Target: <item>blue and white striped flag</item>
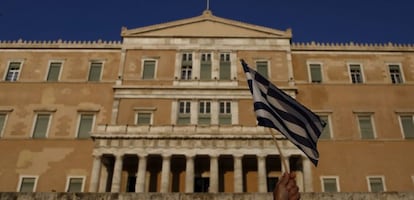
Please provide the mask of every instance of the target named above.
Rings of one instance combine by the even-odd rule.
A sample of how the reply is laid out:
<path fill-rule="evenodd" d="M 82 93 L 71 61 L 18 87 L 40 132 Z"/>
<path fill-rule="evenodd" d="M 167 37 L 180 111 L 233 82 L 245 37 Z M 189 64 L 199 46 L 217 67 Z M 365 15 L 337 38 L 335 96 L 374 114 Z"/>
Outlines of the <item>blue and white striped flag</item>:
<path fill-rule="evenodd" d="M 326 123 L 320 119 L 317 115 L 288 95 L 271 83 L 271 82 L 251 68 L 242 59 L 241 62 L 247 78 L 248 85 L 252 94 L 254 103 L 254 109 L 257 117 L 258 125 L 275 129 L 282 133 L 289 140 L 305 153 L 315 166 L 317 166 L 319 155 L 317 148 L 317 141 Z"/>

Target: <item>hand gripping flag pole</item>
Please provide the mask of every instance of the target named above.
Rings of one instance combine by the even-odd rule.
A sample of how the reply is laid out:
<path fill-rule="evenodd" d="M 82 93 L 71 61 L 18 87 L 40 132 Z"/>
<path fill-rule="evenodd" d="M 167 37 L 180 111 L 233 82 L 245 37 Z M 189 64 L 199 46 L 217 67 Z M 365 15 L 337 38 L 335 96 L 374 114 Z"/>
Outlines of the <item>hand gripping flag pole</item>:
<path fill-rule="evenodd" d="M 269 128 L 279 152 L 281 153 L 280 147 L 278 145 L 273 129 L 277 130 L 296 146 L 303 151 L 305 155 L 306 155 L 316 167 L 320 156 L 317 149 L 317 142 L 326 123 L 323 121 L 314 113 L 274 85 L 264 77 L 248 66 L 244 60 L 240 60 L 246 75 L 248 85 L 253 98 L 253 105 L 259 126 L 263 126 Z M 288 169 L 286 163 L 283 165 L 287 171 Z"/>

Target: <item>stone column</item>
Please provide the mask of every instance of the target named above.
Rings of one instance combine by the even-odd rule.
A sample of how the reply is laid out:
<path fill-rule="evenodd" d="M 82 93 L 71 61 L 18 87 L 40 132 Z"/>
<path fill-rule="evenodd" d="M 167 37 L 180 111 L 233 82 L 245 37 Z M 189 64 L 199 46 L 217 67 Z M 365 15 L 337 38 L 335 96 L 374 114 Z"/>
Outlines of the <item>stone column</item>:
<path fill-rule="evenodd" d="M 169 186 L 170 168 L 170 161 L 171 155 L 163 155 L 162 165 L 161 180 L 161 185 L 160 192 L 163 193 L 167 193 L 169 190 Z"/>
<path fill-rule="evenodd" d="M 304 191 L 307 192 L 313 192 L 312 177 L 311 171 L 312 173 L 311 166 L 311 162 L 307 157 L 303 156 L 302 155 L 303 171 L 304 187 Z"/>
<path fill-rule="evenodd" d="M 138 155 L 139 159 L 136 182 L 135 191 L 138 192 L 143 193 L 145 189 L 145 185 L 146 181 L 145 179 L 147 163 L 147 155 Z"/>
<path fill-rule="evenodd" d="M 234 155 L 234 191 L 235 193 L 239 193 L 243 192 L 243 182 L 242 165 L 242 155 Z"/>
<path fill-rule="evenodd" d="M 218 155 L 210 155 L 210 181 L 209 192 L 212 193 L 217 193 L 218 191 L 218 159 Z"/>
<path fill-rule="evenodd" d="M 185 190 L 186 193 L 193 193 L 194 191 L 194 156 L 192 155 L 188 155 L 186 156 L 187 160 L 186 163 L 186 167 Z"/>
<path fill-rule="evenodd" d="M 266 166 L 266 156 L 264 155 L 259 155 L 257 156 L 258 168 L 258 192 L 267 192 L 267 183 Z"/>
<path fill-rule="evenodd" d="M 97 192 L 99 183 L 99 177 L 101 169 L 101 155 L 93 155 L 93 165 L 91 175 L 90 185 L 89 190 L 91 192 Z"/>
<path fill-rule="evenodd" d="M 115 160 L 113 174 L 111 190 L 112 193 L 120 192 L 121 175 L 122 171 L 123 159 L 123 155 L 117 154 L 119 155 L 115 155 Z"/>

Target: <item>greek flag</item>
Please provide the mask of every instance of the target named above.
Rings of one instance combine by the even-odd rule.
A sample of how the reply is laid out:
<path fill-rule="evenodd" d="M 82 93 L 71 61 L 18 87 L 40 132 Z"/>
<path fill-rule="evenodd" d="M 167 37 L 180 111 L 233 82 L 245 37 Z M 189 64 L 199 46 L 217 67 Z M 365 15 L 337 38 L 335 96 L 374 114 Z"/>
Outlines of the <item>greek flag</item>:
<path fill-rule="evenodd" d="M 317 148 L 317 141 L 326 123 L 320 119 L 317 115 L 288 95 L 274 85 L 268 80 L 251 68 L 242 59 L 241 62 L 247 78 L 248 85 L 253 97 L 254 109 L 257 117 L 258 125 L 275 129 L 282 133 L 289 140 L 305 153 L 315 166 L 317 166 L 319 155 Z"/>

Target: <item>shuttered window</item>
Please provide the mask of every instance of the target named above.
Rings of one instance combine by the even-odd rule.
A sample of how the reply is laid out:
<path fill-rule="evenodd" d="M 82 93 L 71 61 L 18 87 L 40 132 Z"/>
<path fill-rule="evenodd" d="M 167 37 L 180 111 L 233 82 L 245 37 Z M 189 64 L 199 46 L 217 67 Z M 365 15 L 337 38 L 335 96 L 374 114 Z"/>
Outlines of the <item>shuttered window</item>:
<path fill-rule="evenodd" d="M 21 180 L 20 189 L 19 187 L 19 192 L 34 192 L 35 190 L 35 188 L 36 178 L 32 177 L 22 177 Z"/>
<path fill-rule="evenodd" d="M 190 124 L 190 120 L 191 118 L 190 114 L 191 108 L 191 102 L 189 101 L 179 101 L 179 111 L 177 120 L 177 124 L 180 125 L 186 125 Z"/>
<path fill-rule="evenodd" d="M 199 111 L 198 120 L 198 124 L 202 124 L 207 125 L 205 124 L 210 124 L 211 120 L 211 102 L 209 101 L 200 101 L 199 104 Z"/>
<path fill-rule="evenodd" d="M 33 131 L 33 138 L 46 138 L 47 133 L 49 125 L 50 117 L 52 115 L 48 114 L 37 114 L 36 120 Z"/>
<path fill-rule="evenodd" d="M 139 112 L 138 114 L 137 112 L 137 125 L 150 125 L 151 123 L 151 119 L 152 113 Z"/>
<path fill-rule="evenodd" d="M 230 54 L 228 53 L 223 53 L 219 55 L 221 56 L 220 57 L 219 70 L 220 80 L 230 80 L 231 78 L 231 69 Z"/>
<path fill-rule="evenodd" d="M 268 62 L 266 61 L 257 61 L 256 64 L 256 68 L 258 73 L 262 75 L 263 77 L 268 78 Z"/>
<path fill-rule="evenodd" d="M 2 134 L 3 130 L 5 126 L 6 114 L 4 114 L 0 113 L 0 137 Z"/>
<path fill-rule="evenodd" d="M 322 179 L 323 183 L 323 192 L 338 192 L 337 179 L 335 178 L 324 178 Z"/>
<path fill-rule="evenodd" d="M 322 81 L 321 65 L 319 64 L 310 64 L 309 67 L 310 71 L 311 81 L 313 83 L 321 83 Z"/>
<path fill-rule="evenodd" d="M 142 78 L 145 79 L 153 79 L 155 78 L 155 74 L 156 62 L 155 60 L 145 60 L 143 66 L 143 73 Z"/>
<path fill-rule="evenodd" d="M 67 192 L 82 192 L 83 184 L 83 178 L 69 178 L 69 184 L 68 182 Z"/>
<path fill-rule="evenodd" d="M 62 64 L 63 63 L 57 62 L 51 62 L 49 68 L 47 79 L 47 81 L 58 81 L 59 79 L 60 72 Z"/>
<path fill-rule="evenodd" d="M 400 116 L 401 123 L 403 131 L 404 137 L 407 139 L 414 139 L 414 120 L 412 115 L 402 115 L 404 116 Z"/>
<path fill-rule="evenodd" d="M 370 192 L 384 192 L 385 190 L 383 181 L 382 177 L 371 177 L 367 180 L 369 180 Z"/>
<path fill-rule="evenodd" d="M 363 139 L 374 139 L 374 133 L 371 116 L 369 115 L 359 115 L 358 117 L 359 127 L 362 140 Z"/>
<path fill-rule="evenodd" d="M 90 132 L 92 129 L 93 125 L 94 115 L 92 114 L 81 114 L 80 117 L 78 132 L 77 136 L 82 139 L 89 138 L 90 138 Z"/>
<path fill-rule="evenodd" d="M 330 127 L 329 116 L 325 116 L 327 115 L 323 116 L 320 116 L 320 119 L 326 122 L 326 126 L 324 127 L 323 131 L 320 136 L 320 139 L 329 139 L 331 138 Z"/>
<path fill-rule="evenodd" d="M 220 101 L 219 104 L 219 124 L 221 125 L 232 124 L 231 106 L 231 102 L 229 101 Z"/>
<path fill-rule="evenodd" d="M 201 54 L 200 72 L 200 80 L 211 80 L 211 71 L 212 67 L 211 58 L 211 54 L 209 53 L 205 53 Z"/>
<path fill-rule="evenodd" d="M 102 62 L 92 62 L 90 66 L 89 76 L 88 80 L 91 81 L 100 81 L 101 78 L 102 64 L 103 66 Z"/>

